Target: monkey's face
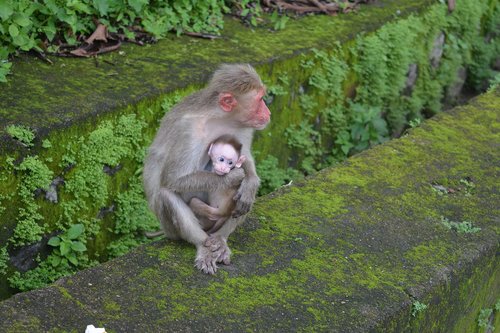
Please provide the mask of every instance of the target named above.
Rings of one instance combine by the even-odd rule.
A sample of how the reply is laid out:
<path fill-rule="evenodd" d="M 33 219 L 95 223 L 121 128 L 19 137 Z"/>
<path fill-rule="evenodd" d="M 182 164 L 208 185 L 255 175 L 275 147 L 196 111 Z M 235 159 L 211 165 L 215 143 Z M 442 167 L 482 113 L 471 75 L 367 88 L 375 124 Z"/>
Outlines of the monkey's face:
<path fill-rule="evenodd" d="M 240 156 L 232 145 L 226 143 L 222 144 L 217 143 L 211 146 L 208 153 L 212 161 L 214 172 L 219 175 L 224 175 L 230 172 L 230 170 L 236 167 L 240 167 L 242 163 L 240 160 Z"/>
<path fill-rule="evenodd" d="M 239 111 L 241 112 L 242 116 L 242 123 L 250 127 L 260 130 L 264 129 L 270 121 L 270 116 L 271 114 L 263 98 L 265 94 L 265 89 L 261 89 L 258 91 L 254 91 L 249 93 L 245 96 L 243 96 L 243 102 Z"/>

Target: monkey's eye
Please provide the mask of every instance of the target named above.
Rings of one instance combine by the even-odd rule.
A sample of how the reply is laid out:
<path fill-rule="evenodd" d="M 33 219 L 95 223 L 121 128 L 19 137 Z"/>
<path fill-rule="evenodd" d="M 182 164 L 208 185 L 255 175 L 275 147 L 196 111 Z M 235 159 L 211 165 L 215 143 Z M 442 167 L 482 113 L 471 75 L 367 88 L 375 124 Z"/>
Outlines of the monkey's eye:
<path fill-rule="evenodd" d="M 223 161 L 224 163 L 224 157 L 220 157 L 219 156 L 218 161 L 222 163 Z"/>
<path fill-rule="evenodd" d="M 233 161 L 228 161 L 228 163 L 230 166 L 233 165 Z"/>

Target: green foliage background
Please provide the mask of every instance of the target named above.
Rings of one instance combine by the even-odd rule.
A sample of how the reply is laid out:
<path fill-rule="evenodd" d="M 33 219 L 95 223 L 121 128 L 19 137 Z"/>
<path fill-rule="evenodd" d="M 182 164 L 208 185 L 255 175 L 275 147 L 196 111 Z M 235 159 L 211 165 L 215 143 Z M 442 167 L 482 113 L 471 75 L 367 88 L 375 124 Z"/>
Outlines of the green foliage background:
<path fill-rule="evenodd" d="M 206 33 L 219 35 L 224 25 L 223 16 L 231 11 L 251 25 L 256 26 L 263 13 L 262 9 L 258 1 L 244 0 L 210 0 L 206 1 L 190 0 L 171 0 L 165 1 L 143 0 L 0 0 L 0 78 L 0 82 L 5 82 L 12 66 L 8 57 L 22 51 L 57 52 L 61 43 L 71 46 L 76 45 L 83 36 L 89 36 L 96 28 L 98 22 L 105 25 L 110 32 L 118 32 L 133 40 L 137 31 L 146 32 L 158 39 L 165 37 L 167 33 L 173 32 L 179 35 L 186 31 L 194 33 Z M 270 18 L 275 30 L 284 28 L 288 17 L 275 12 Z"/>

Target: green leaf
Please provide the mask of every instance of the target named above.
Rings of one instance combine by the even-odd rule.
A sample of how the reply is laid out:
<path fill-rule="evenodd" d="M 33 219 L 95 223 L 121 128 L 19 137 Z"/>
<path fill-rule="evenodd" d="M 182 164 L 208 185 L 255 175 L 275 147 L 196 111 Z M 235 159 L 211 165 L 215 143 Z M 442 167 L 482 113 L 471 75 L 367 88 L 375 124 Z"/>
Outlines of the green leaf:
<path fill-rule="evenodd" d="M 59 237 L 55 236 L 55 237 L 50 238 L 48 242 L 48 245 L 53 246 L 55 247 L 60 245 L 61 242 Z"/>
<path fill-rule="evenodd" d="M 68 229 L 66 235 L 67 233 L 68 238 L 72 240 L 76 239 L 83 233 L 84 229 L 84 228 L 83 224 L 75 224 Z"/>
<path fill-rule="evenodd" d="M 109 5 L 109 1 L 107 0 L 94 0 L 94 6 L 98 11 L 101 16 L 106 16 L 108 13 Z"/>
<path fill-rule="evenodd" d="M 61 257 L 56 256 L 52 256 L 50 261 L 53 267 L 56 267 L 60 265 L 61 261 Z"/>
<path fill-rule="evenodd" d="M 87 250 L 86 245 L 81 242 L 73 242 L 71 246 L 71 249 L 78 252 L 83 252 Z"/>
<path fill-rule="evenodd" d="M 78 265 L 78 260 L 74 254 L 71 254 L 66 257 L 70 263 L 71 262 L 74 266 Z"/>
<path fill-rule="evenodd" d="M 83 12 L 87 14 L 91 14 L 91 11 L 89 7 L 84 3 L 80 1 L 76 0 L 72 1 L 68 1 L 66 5 L 67 6 L 76 10 L 80 12 Z"/>
<path fill-rule="evenodd" d="M 19 34 L 19 30 L 16 24 L 11 24 L 9 27 L 9 32 L 10 36 L 14 38 L 18 36 Z"/>
<path fill-rule="evenodd" d="M 57 32 L 54 22 L 52 19 L 50 19 L 45 27 L 43 27 L 43 31 L 50 42 L 51 41 L 52 41 L 55 36 Z"/>
<path fill-rule="evenodd" d="M 1 17 L 2 21 L 6 21 L 13 13 L 13 9 L 12 5 L 10 1 L 2 0 L 0 0 L 0 19 Z"/>
<path fill-rule="evenodd" d="M 148 2 L 148 0 L 128 0 L 129 5 L 138 13 L 142 10 L 143 6 L 147 4 Z M 177 3 L 176 1 L 175 3 Z"/>
<path fill-rule="evenodd" d="M 71 243 L 69 242 L 62 242 L 60 245 L 61 256 L 65 256 L 70 252 L 71 248 Z"/>
<path fill-rule="evenodd" d="M 14 22 L 20 26 L 23 27 L 29 26 L 31 24 L 31 20 L 26 15 L 22 14 L 16 14 L 13 19 L 13 23 Z"/>

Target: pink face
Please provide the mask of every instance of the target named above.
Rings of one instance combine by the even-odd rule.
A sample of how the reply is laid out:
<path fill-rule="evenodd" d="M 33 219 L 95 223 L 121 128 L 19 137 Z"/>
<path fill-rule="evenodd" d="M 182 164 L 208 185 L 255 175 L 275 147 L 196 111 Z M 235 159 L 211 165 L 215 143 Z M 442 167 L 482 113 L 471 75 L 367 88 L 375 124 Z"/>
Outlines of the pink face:
<path fill-rule="evenodd" d="M 265 89 L 260 89 L 255 96 L 252 96 L 251 105 L 248 107 L 249 111 L 247 115 L 246 124 L 258 130 L 264 129 L 270 121 L 270 116 L 271 114 L 263 98 L 264 98 L 265 94 Z"/>
<path fill-rule="evenodd" d="M 239 156 L 239 155 L 235 149 L 231 144 L 223 143 L 217 143 L 210 146 L 208 153 L 211 159 L 213 166 L 214 172 L 220 175 L 224 175 L 230 172 L 230 170 L 236 167 L 239 168 L 247 158 L 243 155 Z"/>
<path fill-rule="evenodd" d="M 238 102 L 231 93 L 223 93 L 219 95 L 219 104 L 222 110 L 227 112 L 236 113 L 235 118 L 241 124 L 245 127 L 249 127 L 261 130 L 265 128 L 270 121 L 270 116 L 271 114 L 263 99 L 265 92 L 263 88 L 257 91 L 252 91 L 241 97 Z"/>

